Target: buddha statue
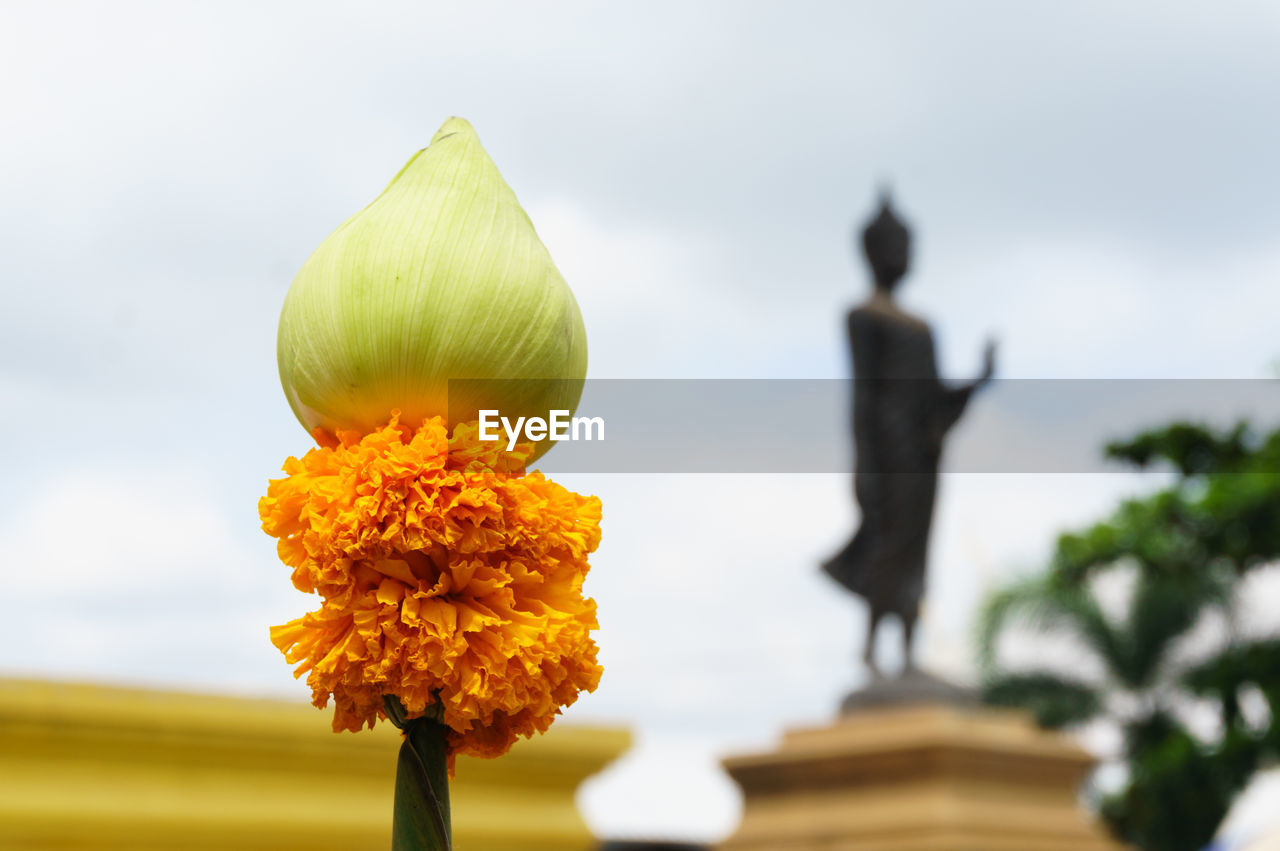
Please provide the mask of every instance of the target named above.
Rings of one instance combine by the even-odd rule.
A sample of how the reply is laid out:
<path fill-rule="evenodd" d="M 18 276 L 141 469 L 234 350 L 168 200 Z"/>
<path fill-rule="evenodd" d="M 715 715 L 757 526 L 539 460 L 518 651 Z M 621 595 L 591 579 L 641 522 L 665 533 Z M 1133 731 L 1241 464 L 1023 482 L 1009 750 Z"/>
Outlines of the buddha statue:
<path fill-rule="evenodd" d="M 894 300 L 893 293 L 909 268 L 910 232 L 896 215 L 886 194 L 877 214 L 861 233 L 861 243 L 875 285 L 869 298 L 847 313 L 847 330 L 854 377 L 852 419 L 855 454 L 854 495 L 861 512 L 860 525 L 847 545 L 822 565 L 825 572 L 846 589 L 863 598 L 870 608 L 863 658 L 874 677 L 881 675 L 874 653 L 877 630 L 886 614 L 901 619 L 906 672 L 914 671 L 912 642 L 925 584 L 927 548 L 938 481 L 939 463 L 947 433 L 962 415 L 973 393 L 992 379 L 994 373 L 995 343 L 987 343 L 982 374 L 974 381 L 958 386 L 944 386 L 939 377 L 932 334 L 925 321 L 903 310 Z"/>

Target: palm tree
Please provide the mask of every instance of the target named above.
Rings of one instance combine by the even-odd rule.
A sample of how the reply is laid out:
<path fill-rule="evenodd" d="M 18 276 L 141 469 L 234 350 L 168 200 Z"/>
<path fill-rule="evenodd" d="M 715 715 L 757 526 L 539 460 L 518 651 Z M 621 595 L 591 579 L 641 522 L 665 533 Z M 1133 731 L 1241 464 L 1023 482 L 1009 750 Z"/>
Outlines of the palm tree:
<path fill-rule="evenodd" d="M 1119 730 L 1123 742 L 1119 759 L 1127 771 L 1123 787 L 1106 795 L 1094 788 L 1102 815 L 1119 838 L 1150 850 L 1199 851 L 1210 842 L 1235 795 L 1263 761 L 1279 751 L 1280 727 L 1269 718 L 1280 705 L 1280 639 L 1240 635 L 1235 614 L 1243 575 L 1280 557 L 1280 430 L 1259 443 L 1243 425 L 1223 435 L 1192 425 L 1175 425 L 1108 448 L 1108 455 L 1141 466 L 1166 460 L 1177 470 L 1176 484 L 1152 496 L 1127 502 L 1106 522 L 1060 538 L 1047 571 L 992 593 L 981 612 L 978 645 L 985 699 L 993 704 L 1026 708 L 1044 728 L 1065 728 L 1101 721 Z M 1020 668 L 1002 663 L 1002 647 L 1029 634 L 1049 639 L 1051 650 L 1039 665 Z M 1192 734 L 1193 719 L 1211 720 L 1217 735 Z M 1263 703 L 1261 719 L 1244 710 L 1250 696 Z M 1203 627 L 1217 623 L 1221 636 L 1206 642 Z M 1116 579 L 1128 582 L 1127 593 L 1116 593 Z"/>

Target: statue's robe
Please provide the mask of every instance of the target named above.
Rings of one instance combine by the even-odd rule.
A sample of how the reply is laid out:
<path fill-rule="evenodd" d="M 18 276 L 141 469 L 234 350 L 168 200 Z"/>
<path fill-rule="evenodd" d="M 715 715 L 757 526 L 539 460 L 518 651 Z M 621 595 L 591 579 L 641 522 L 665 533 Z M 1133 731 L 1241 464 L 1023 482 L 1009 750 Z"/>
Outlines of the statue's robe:
<path fill-rule="evenodd" d="M 973 387 L 945 388 L 939 380 L 931 331 L 923 321 L 903 312 L 883 296 L 876 296 L 848 314 L 848 329 L 854 376 L 853 427 L 856 456 L 854 491 L 861 513 L 861 524 L 851 541 L 822 568 L 844 587 L 867 600 L 874 612 L 893 613 L 914 621 L 924 589 L 927 548 L 937 484 L 938 468 L 944 437 L 963 411 Z"/>

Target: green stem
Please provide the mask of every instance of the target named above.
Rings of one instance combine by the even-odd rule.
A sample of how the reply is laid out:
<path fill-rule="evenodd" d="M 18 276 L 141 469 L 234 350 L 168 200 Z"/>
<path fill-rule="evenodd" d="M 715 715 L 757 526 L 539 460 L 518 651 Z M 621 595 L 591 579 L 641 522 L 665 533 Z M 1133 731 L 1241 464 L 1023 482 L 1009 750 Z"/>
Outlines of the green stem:
<path fill-rule="evenodd" d="M 388 717 L 404 734 L 397 765 L 393 824 L 392 851 L 451 851 L 451 822 L 448 787 L 446 726 L 434 718 L 424 717 L 409 720 L 396 696 L 385 696 L 384 701 Z"/>

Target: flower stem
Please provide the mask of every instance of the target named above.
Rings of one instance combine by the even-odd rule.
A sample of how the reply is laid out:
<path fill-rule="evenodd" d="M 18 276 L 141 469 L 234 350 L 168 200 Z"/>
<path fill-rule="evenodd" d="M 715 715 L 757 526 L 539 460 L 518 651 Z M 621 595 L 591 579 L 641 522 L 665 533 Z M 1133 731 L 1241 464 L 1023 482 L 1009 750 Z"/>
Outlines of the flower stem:
<path fill-rule="evenodd" d="M 451 822 L 448 785 L 446 727 L 436 719 L 428 717 L 409 719 L 396 696 L 384 696 L 384 702 L 388 718 L 405 733 L 397 764 L 392 840 L 392 851 L 451 851 Z"/>

